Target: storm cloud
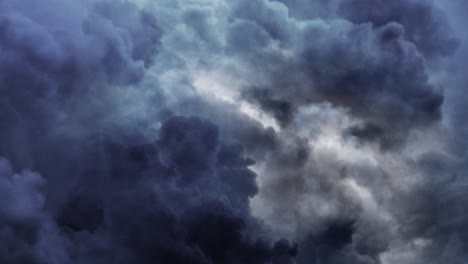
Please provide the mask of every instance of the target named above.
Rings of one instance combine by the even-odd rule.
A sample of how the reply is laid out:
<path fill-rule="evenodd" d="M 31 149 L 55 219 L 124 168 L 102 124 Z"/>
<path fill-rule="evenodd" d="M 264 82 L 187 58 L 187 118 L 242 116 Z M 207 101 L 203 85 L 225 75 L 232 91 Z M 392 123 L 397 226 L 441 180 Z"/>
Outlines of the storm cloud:
<path fill-rule="evenodd" d="M 468 216 L 464 210 L 468 168 L 465 89 L 468 83 L 464 71 L 468 52 L 465 14 L 468 7 L 463 1 L 382 0 L 278 0 L 203 0 L 199 1 L 99 0 L 74 1 L 2 0 L 0 10 L 0 263 L 61 263 L 207 263 L 218 264 L 357 263 L 376 264 L 463 263 L 467 261 L 468 233 L 464 231 Z"/>

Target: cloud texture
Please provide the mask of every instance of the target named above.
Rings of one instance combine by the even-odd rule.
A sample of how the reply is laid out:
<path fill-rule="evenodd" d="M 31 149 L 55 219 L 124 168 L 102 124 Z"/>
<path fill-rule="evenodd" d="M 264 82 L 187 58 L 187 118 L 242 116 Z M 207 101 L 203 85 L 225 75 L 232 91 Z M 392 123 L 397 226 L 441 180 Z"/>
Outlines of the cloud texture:
<path fill-rule="evenodd" d="M 467 35 L 464 31 L 466 4 L 462 1 L 384 0 L 234 0 L 154 0 L 76 0 L 0 0 L 0 263 L 63 264 L 102 263 L 305 264 L 466 263 L 468 244 L 466 204 L 468 162 L 465 91 L 468 83 L 463 71 L 468 57 Z"/>

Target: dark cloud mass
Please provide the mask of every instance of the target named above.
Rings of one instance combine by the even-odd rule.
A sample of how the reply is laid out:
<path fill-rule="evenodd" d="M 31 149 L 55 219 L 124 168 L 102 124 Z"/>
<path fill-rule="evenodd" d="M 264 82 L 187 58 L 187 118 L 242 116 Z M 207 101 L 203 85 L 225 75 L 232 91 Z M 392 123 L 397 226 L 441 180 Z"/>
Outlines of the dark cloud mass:
<path fill-rule="evenodd" d="M 450 55 L 459 42 L 455 36 L 451 31 L 443 12 L 440 8 L 434 5 L 435 1 L 431 0 L 427 1 L 414 0 L 408 1 L 371 1 L 351 0 L 342 2 L 339 7 L 339 13 L 354 23 L 363 23 L 370 22 L 377 27 L 391 22 L 396 22 L 404 26 L 406 38 L 415 44 L 422 53 L 429 58 L 436 56 Z"/>
<path fill-rule="evenodd" d="M 468 36 L 465 31 L 467 4 L 461 0 L 448 1 L 428 0 L 308 0 L 199 0 L 117 0 L 0 0 L 0 263 L 11 264 L 154 264 L 190 263 L 211 264 L 378 264 L 467 263 L 468 242 L 466 204 L 468 166 L 465 92 L 468 83 L 464 72 L 468 51 Z"/>
<path fill-rule="evenodd" d="M 258 78 L 251 81 L 246 89 L 257 95 L 266 89 L 268 97 L 259 101 L 262 108 L 271 108 L 271 102 L 280 98 L 283 105 L 287 105 L 293 109 L 315 102 L 325 100 L 337 105 L 349 107 L 354 113 L 366 121 L 379 126 L 395 141 L 402 141 L 412 127 L 423 126 L 440 119 L 443 96 L 429 81 L 428 72 L 424 55 L 418 45 L 409 38 L 405 25 L 397 20 L 389 19 L 384 23 L 374 23 L 370 18 L 355 24 L 345 19 L 339 19 L 328 22 L 319 19 L 315 20 L 298 21 L 288 16 L 287 8 L 277 3 L 265 1 L 241 1 L 235 14 L 245 20 L 254 23 L 258 36 L 263 36 L 263 40 L 255 42 L 254 47 L 247 47 L 242 43 L 234 40 L 242 37 L 251 25 L 243 22 L 242 26 L 233 27 L 231 34 L 233 48 L 242 58 L 252 63 L 252 70 L 261 76 L 266 75 L 267 79 Z M 429 36 L 420 36 L 424 42 L 442 45 L 451 51 L 454 47 L 449 40 L 444 42 Z M 287 118 L 275 112 L 273 115 L 283 124 Z M 278 50 L 266 48 L 273 43 L 278 46 Z M 430 22 L 439 25 L 439 20 L 435 20 Z M 263 10 L 258 15 L 254 10 Z M 357 4 L 349 4 L 357 8 Z M 259 65 L 258 61 L 265 62 Z"/>
<path fill-rule="evenodd" d="M 242 156 L 242 149 L 236 145 L 221 145 L 217 140 L 217 127 L 196 118 L 173 117 L 162 125 L 160 140 L 141 145 L 104 137 L 85 147 L 82 153 L 57 158 L 63 163 L 74 163 L 81 154 L 86 161 L 78 180 L 71 186 L 64 185 L 68 193 L 56 201 L 46 194 L 55 190 L 47 188 L 48 180 L 60 180 L 27 171 L 15 175 L 7 160 L 2 160 L 2 186 L 5 190 L 2 207 L 2 229 L 6 231 L 2 246 L 5 250 L 5 263 L 24 263 L 26 256 L 33 263 L 276 263 L 277 259 L 290 257 L 294 249 L 290 243 L 281 241 L 274 245 L 266 239 L 267 231 L 261 232 L 261 223 L 249 216 L 248 198 L 256 193 L 255 174 L 246 167 L 251 162 Z M 43 175 L 52 175 L 57 172 L 43 167 Z M 18 256 L 6 253 L 9 247 L 19 251 Z M 192 152 L 194 144 L 200 146 L 204 152 Z M 207 137 L 213 140 L 211 146 L 205 146 Z M 40 232 L 46 228 L 53 228 L 55 232 Z M 62 240 L 64 245 L 56 245 L 54 240 Z M 45 248 L 49 254 L 43 256 Z"/>

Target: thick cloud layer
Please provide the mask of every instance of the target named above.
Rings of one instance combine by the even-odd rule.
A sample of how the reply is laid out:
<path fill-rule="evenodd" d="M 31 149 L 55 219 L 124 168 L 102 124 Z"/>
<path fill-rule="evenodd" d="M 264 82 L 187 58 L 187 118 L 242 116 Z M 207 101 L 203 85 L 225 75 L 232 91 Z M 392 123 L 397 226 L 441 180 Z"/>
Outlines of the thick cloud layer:
<path fill-rule="evenodd" d="M 130 3 L 96 2 L 79 4 L 68 2 L 50 1 L 44 5 L 36 1 L 22 2 L 2 2 L 1 25 L 2 50 L 1 57 L 2 131 L 0 152 L 10 160 L 1 159 L 1 251 L 0 258 L 2 263 L 279 263 L 288 263 L 295 250 L 293 245 L 283 240 L 274 243 L 261 223 L 250 216 L 247 200 L 257 193 L 255 174 L 246 167 L 254 163 L 245 157 L 240 143 L 220 143 L 217 126 L 197 118 L 174 117 L 164 122 L 154 141 L 125 124 L 118 124 L 120 131 L 115 130 L 115 121 L 109 123 L 102 120 L 113 116 L 108 111 L 120 111 L 122 106 L 105 97 L 115 89 L 138 89 L 137 85 L 152 62 L 160 44 L 161 31 L 154 17 Z M 102 105 L 94 105 L 91 99 L 100 95 Z M 25 171 L 17 173 L 15 168 L 27 168 L 38 172 Z"/>
<path fill-rule="evenodd" d="M 427 125 L 439 119 L 443 96 L 429 81 L 424 55 L 416 44 L 406 37 L 409 33 L 404 25 L 395 20 L 389 19 L 384 23 L 378 24 L 366 19 L 363 23 L 353 23 L 344 19 L 336 19 L 329 22 L 318 19 L 302 21 L 289 17 L 285 6 L 273 2 L 263 1 L 241 3 L 235 13 L 241 20 L 232 28 L 231 35 L 234 51 L 241 50 L 242 59 L 252 63 L 252 71 L 261 76 L 266 75 L 266 79 L 252 80 L 247 88 L 268 97 L 259 100 L 262 108 L 272 108 L 266 104 L 270 100 L 280 100 L 294 109 L 315 102 L 325 100 L 337 105 L 348 107 L 365 122 L 379 127 L 382 131 L 382 145 L 387 147 L 404 139 L 411 128 Z M 254 23 L 257 36 L 262 38 L 248 48 L 240 41 L 245 33 L 245 29 L 253 27 L 248 23 Z M 425 43 L 433 41 L 452 50 L 452 44 L 422 37 Z M 279 116 L 282 123 L 285 119 L 277 108 L 273 116 Z M 259 15 L 254 10 L 263 10 Z M 276 49 L 268 48 L 275 44 Z"/>
<path fill-rule="evenodd" d="M 174 117 L 163 123 L 159 141 L 152 143 L 138 144 L 132 141 L 105 137 L 80 139 L 81 151 L 55 158 L 55 162 L 68 165 L 80 161 L 76 177 L 80 177 L 69 187 L 67 183 L 74 172 L 57 171 L 52 164 L 42 164 L 43 177 L 36 173 L 26 171 L 16 175 L 7 160 L 2 160 L 2 213 L 2 260 L 6 263 L 100 263 L 276 263 L 289 263 L 290 256 L 295 254 L 295 248 L 287 241 L 269 242 L 267 230 L 261 232 L 261 223 L 249 216 L 248 199 L 256 193 L 255 174 L 247 168 L 251 161 L 243 157 L 242 147 L 235 143 L 225 145 L 218 142 L 217 128 L 213 125 L 195 118 Z M 54 192 L 55 185 L 48 186 L 49 182 L 60 182 L 68 193 L 59 199 L 47 193 Z"/>
<path fill-rule="evenodd" d="M 385 263 L 463 263 L 467 261 L 468 233 L 463 231 L 468 219 L 465 209 L 467 163 L 465 73 L 468 35 L 464 32 L 466 4 L 462 1 L 382 0 L 279 0 L 210 0 L 194 1 L 98 0 L 74 1 L 0 0 L 0 263 L 270 263 Z"/>

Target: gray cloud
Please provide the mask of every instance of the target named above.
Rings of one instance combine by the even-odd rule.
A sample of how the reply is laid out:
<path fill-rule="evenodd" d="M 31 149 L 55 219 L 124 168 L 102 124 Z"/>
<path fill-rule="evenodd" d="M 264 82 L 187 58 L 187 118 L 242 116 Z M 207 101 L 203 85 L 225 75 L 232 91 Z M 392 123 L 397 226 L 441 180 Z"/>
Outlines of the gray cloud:
<path fill-rule="evenodd" d="M 404 24 L 391 20 L 381 24 L 373 24 L 371 20 L 366 20 L 367 23 L 353 24 L 339 18 L 328 21 L 318 19 L 301 21 L 288 16 L 286 6 L 276 3 L 259 1 L 239 4 L 233 16 L 238 18 L 230 32 L 232 47 L 260 78 L 250 80 L 248 90 L 254 90 L 257 94 L 262 90 L 267 90 L 270 101 L 279 98 L 293 108 L 324 100 L 340 106 L 349 107 L 353 114 L 380 127 L 395 141 L 403 140 L 411 128 L 429 124 L 440 119 L 440 111 L 444 96 L 429 81 L 424 55 L 406 34 L 407 30 Z M 256 31 L 256 36 L 263 36 L 263 40 L 253 47 L 247 47 L 234 41 L 237 35 L 241 40 L 247 29 Z M 257 16 L 252 10 L 263 10 Z M 388 145 L 389 141 L 382 144 Z M 448 49 L 453 50 L 452 45 Z"/>
<path fill-rule="evenodd" d="M 465 91 L 466 81 L 463 71 L 465 62 L 464 3 L 414 0 L 256 1 L 86 1 L 78 3 L 32 0 L 0 3 L 0 155 L 6 157 L 0 161 L 0 263 L 298 263 L 462 263 L 466 257 L 465 215 L 463 211 L 466 167 Z"/>

